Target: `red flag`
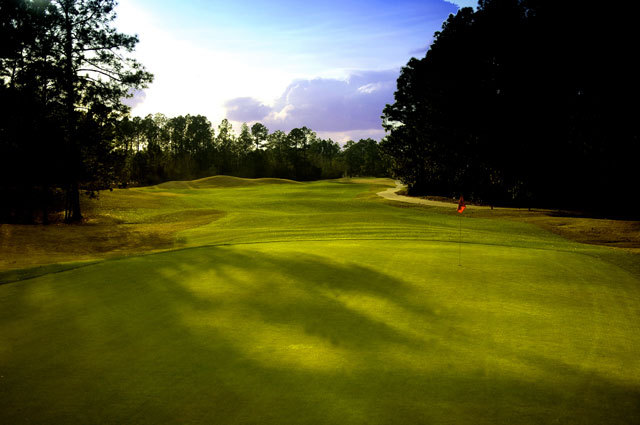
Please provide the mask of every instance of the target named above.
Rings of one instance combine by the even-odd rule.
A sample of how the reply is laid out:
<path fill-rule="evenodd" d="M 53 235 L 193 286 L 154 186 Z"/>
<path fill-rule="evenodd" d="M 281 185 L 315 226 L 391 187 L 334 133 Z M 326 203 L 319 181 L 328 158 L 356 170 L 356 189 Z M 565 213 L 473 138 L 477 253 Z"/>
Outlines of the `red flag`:
<path fill-rule="evenodd" d="M 463 196 L 460 196 L 460 197 L 457 210 L 458 213 L 462 213 L 466 208 L 466 205 Z"/>

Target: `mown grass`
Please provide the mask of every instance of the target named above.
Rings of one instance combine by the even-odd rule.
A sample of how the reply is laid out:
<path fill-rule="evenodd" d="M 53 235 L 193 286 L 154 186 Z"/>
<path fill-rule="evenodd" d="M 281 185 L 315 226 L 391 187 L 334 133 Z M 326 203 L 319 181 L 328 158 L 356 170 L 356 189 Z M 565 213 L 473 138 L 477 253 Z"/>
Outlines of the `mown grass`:
<path fill-rule="evenodd" d="M 344 180 L 301 184 L 245 184 L 234 180 L 226 187 L 151 187 L 105 194 L 93 209 L 97 221 L 110 217 L 115 226 L 176 226 L 165 251 L 114 258 L 68 270 L 54 269 L 35 278 L 0 285 L 0 423 L 24 423 L 419 424 L 538 424 L 542 423 L 631 424 L 640 422 L 640 277 L 633 267 L 637 257 L 624 251 L 573 242 L 529 223 L 474 214 L 462 216 L 462 244 L 458 244 L 461 218 L 445 209 L 396 205 L 374 196 L 389 180 Z M 179 224 L 182 210 L 189 225 Z"/>

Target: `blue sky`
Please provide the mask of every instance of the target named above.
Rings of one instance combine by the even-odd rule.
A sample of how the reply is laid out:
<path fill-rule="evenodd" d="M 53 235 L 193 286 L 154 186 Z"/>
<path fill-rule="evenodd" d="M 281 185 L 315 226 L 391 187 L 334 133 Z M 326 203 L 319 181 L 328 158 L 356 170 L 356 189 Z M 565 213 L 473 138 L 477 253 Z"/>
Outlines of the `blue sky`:
<path fill-rule="evenodd" d="M 422 57 L 437 30 L 448 15 L 473 2 L 434 0 L 385 2 L 381 1 L 328 1 L 322 2 L 281 0 L 265 2 L 252 0 L 228 2 L 196 0 L 171 1 L 165 0 L 121 0 L 117 10 L 119 16 L 116 24 L 122 32 L 139 34 L 140 40 L 135 56 L 156 76 L 154 83 L 132 101 L 134 115 L 161 112 L 169 116 L 191 113 L 205 115 L 216 125 L 227 116 L 238 129 L 241 122 L 262 121 L 271 130 L 287 130 L 306 125 L 323 137 L 330 137 L 339 142 L 364 137 L 382 138 L 383 134 L 379 117 L 385 104 L 391 103 L 399 70 L 412 56 Z"/>

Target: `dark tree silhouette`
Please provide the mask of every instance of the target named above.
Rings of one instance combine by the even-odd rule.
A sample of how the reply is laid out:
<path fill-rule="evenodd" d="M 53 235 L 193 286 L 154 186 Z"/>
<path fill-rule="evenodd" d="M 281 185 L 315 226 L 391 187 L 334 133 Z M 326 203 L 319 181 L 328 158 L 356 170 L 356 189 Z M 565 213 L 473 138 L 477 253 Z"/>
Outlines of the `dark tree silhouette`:
<path fill-rule="evenodd" d="M 262 149 L 267 141 L 267 137 L 269 133 L 268 128 L 261 123 L 258 122 L 251 126 L 251 134 L 255 143 L 256 149 Z"/>
<path fill-rule="evenodd" d="M 345 171 L 348 176 L 385 176 L 387 173 L 387 165 L 378 144 L 375 140 L 369 138 L 363 139 L 357 142 L 349 141 L 344 145 L 344 153 Z"/>
<path fill-rule="evenodd" d="M 90 114 L 106 109 L 112 112 L 126 113 L 127 109 L 120 100 L 133 90 L 143 88 L 153 78 L 137 61 L 124 55 L 132 52 L 138 40 L 137 36 L 131 36 L 116 32 L 112 25 L 115 15 L 116 0 L 53 0 L 51 11 L 57 15 L 57 24 L 52 31 L 60 36 L 60 45 L 56 47 L 60 55 L 58 66 L 61 70 L 62 96 L 65 118 L 65 140 L 68 162 L 67 202 L 65 208 L 65 219 L 69 221 L 77 221 L 81 219 L 79 195 L 79 185 L 82 175 L 83 160 L 80 147 L 81 142 L 76 131 L 79 110 L 83 110 Z"/>
<path fill-rule="evenodd" d="M 112 26 L 115 15 L 115 0 L 42 0 L 3 2 L 0 11 L 0 32 L 9 41 L 0 52 L 0 74 L 2 78 L 2 107 L 9 117 L 15 116 L 15 99 L 27 99 L 36 114 L 28 122 L 23 119 L 2 122 L 2 148 L 10 151 L 11 162 L 21 158 L 25 162 L 24 174 L 39 174 L 37 161 L 30 160 L 30 145 L 36 142 L 54 146 L 60 163 L 56 170 L 48 169 L 42 186 L 45 193 L 51 187 L 61 187 L 65 193 L 65 218 L 68 222 L 81 220 L 80 189 L 94 191 L 110 181 L 106 177 L 112 170 L 104 168 L 113 158 L 98 158 L 91 155 L 111 155 L 111 148 L 95 144 L 110 144 L 116 116 L 126 113 L 127 107 L 122 104 L 121 99 L 130 95 L 131 90 L 143 88 L 153 78 L 141 65 L 129 56 L 138 41 L 137 37 L 118 33 Z M 11 184 L 4 183 L 7 192 L 12 192 Z M 29 109 L 18 109 L 21 117 Z M 16 212 L 16 208 L 10 207 L 2 210 Z M 27 179 L 20 184 L 33 184 Z"/>
<path fill-rule="evenodd" d="M 393 171 L 409 186 L 410 192 L 449 196 L 464 192 L 467 198 L 483 201 L 610 211 L 633 191 L 637 180 L 633 171 L 638 152 L 638 127 L 634 124 L 640 111 L 638 102 L 629 102 L 640 94 L 637 75 L 640 71 L 631 58 L 638 38 L 636 25 L 630 25 L 614 7 L 599 7 L 591 2 L 534 0 L 481 0 L 476 11 L 466 8 L 449 17 L 424 58 L 411 60 L 401 71 L 394 103 L 384 108 L 383 119 L 388 135 L 382 146 L 393 159 Z"/>

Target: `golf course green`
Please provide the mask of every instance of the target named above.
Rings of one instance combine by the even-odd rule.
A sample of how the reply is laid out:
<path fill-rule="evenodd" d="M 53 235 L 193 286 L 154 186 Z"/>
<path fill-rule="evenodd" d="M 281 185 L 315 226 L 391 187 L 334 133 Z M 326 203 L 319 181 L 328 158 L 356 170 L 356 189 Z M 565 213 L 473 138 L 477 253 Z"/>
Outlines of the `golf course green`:
<path fill-rule="evenodd" d="M 273 179 L 248 180 L 220 176 L 188 182 L 169 182 L 157 186 L 105 192 L 91 207 L 98 218 L 111 220 L 114 238 L 122 238 L 140 228 L 151 233 L 140 252 L 122 249 L 111 254 L 27 270 L 0 270 L 0 363 L 0 424 L 621 424 L 640 424 L 640 281 L 636 254 L 600 246 L 577 243 L 523 221 L 475 213 L 472 206 L 460 217 L 453 209 L 403 204 L 382 199 L 375 194 L 395 184 L 390 179 L 347 179 L 304 183 Z M 163 241 L 156 249 L 148 249 L 154 240 Z"/>

